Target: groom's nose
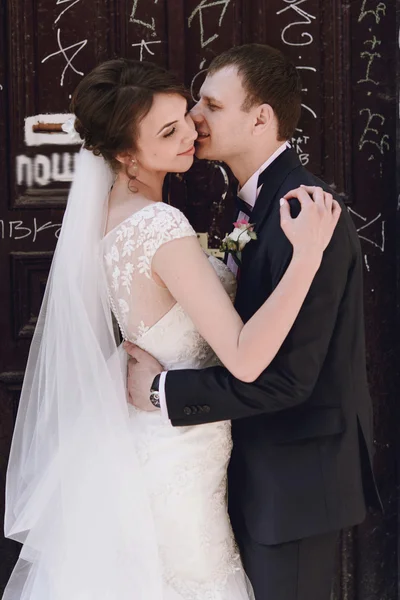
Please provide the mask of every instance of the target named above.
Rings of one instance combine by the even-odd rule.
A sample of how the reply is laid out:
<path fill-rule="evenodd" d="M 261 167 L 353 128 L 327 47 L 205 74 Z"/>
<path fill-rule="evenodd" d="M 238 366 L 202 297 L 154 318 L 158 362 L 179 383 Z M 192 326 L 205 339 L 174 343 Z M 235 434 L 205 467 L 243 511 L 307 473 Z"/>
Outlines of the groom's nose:
<path fill-rule="evenodd" d="M 190 111 L 190 115 L 195 123 L 199 123 L 204 120 L 204 118 L 201 111 L 200 102 L 197 102 Z"/>

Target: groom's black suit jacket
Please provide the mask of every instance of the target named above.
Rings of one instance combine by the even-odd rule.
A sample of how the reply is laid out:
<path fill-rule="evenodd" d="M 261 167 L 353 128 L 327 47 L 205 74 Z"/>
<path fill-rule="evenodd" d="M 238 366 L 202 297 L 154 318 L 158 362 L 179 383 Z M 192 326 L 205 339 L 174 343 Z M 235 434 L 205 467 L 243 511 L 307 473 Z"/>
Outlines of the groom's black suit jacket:
<path fill-rule="evenodd" d="M 166 380 L 167 409 L 173 425 L 185 426 L 231 419 L 234 447 L 229 470 L 229 508 L 235 532 L 238 536 L 243 526 L 254 540 L 263 544 L 276 544 L 339 529 L 359 523 L 364 519 L 367 504 L 379 503 L 372 476 L 372 410 L 366 375 L 363 310 L 363 262 L 357 233 L 346 209 L 342 206 L 342 215 L 299 316 L 276 358 L 254 383 L 246 384 L 236 379 L 223 367 L 194 370 L 169 371 Z M 279 199 L 290 190 L 302 184 L 327 186 L 302 167 L 296 153 L 290 149 L 281 154 L 262 175 L 264 183 L 251 217 L 258 239 L 249 243 L 243 251 L 241 275 L 235 306 L 245 323 L 257 311 L 278 284 L 291 259 L 292 247 L 280 227 Z M 291 208 L 299 211 L 295 201 Z"/>

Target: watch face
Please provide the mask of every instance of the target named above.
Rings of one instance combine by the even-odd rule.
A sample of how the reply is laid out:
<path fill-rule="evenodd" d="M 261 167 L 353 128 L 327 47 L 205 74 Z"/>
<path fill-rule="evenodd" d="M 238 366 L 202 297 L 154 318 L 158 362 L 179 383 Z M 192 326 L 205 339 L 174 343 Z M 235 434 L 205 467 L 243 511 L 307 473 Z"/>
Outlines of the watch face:
<path fill-rule="evenodd" d="M 151 391 L 158 392 L 159 392 L 159 388 L 160 374 L 154 378 L 151 388 Z"/>
<path fill-rule="evenodd" d="M 158 408 L 160 408 L 160 396 L 159 392 L 153 391 L 150 394 L 150 400 L 153 405 Z"/>

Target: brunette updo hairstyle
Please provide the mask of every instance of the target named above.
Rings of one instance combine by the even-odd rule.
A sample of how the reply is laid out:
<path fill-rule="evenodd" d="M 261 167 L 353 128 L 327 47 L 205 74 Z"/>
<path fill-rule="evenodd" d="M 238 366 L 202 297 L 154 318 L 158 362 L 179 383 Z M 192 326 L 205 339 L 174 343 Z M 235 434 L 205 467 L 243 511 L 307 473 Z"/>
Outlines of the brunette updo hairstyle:
<path fill-rule="evenodd" d="M 135 151 L 138 136 L 139 124 L 150 110 L 153 102 L 154 95 L 159 93 L 170 94 L 179 94 L 188 99 L 187 90 L 178 81 L 173 74 L 152 63 L 125 59 L 113 59 L 99 65 L 83 78 L 74 92 L 71 103 L 71 111 L 76 115 L 75 128 L 84 141 L 84 147 L 97 155 L 102 155 L 116 173 L 121 167 L 121 163 L 116 159 L 117 155 L 125 151 Z"/>

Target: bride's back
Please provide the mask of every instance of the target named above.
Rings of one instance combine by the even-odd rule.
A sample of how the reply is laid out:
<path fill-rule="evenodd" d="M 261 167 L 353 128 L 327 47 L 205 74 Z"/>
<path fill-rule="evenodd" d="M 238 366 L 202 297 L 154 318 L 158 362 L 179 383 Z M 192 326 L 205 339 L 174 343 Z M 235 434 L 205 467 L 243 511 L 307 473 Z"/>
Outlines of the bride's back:
<path fill-rule="evenodd" d="M 171 310 L 176 302 L 166 287 L 154 278 L 151 266 L 152 260 L 159 247 L 170 240 L 189 235 L 195 235 L 194 231 L 178 210 L 162 203 L 150 203 L 135 212 L 107 233 L 103 240 L 103 252 L 112 308 L 125 339 L 135 342 Z"/>
<path fill-rule="evenodd" d="M 110 303 L 124 338 L 135 343 L 153 355 L 165 368 L 201 368 L 216 360 L 215 355 L 207 343 L 199 334 L 191 319 L 167 289 L 160 281 L 155 280 L 151 266 L 154 255 L 162 245 L 184 237 L 197 235 L 184 215 L 177 208 L 161 203 L 153 203 L 139 210 L 108 232 L 103 241 L 103 255 L 109 290 Z M 212 265 L 229 295 L 233 299 L 236 287 L 235 279 L 229 269 L 218 259 L 210 257 Z M 188 294 L 192 293 L 188 282 Z"/>

